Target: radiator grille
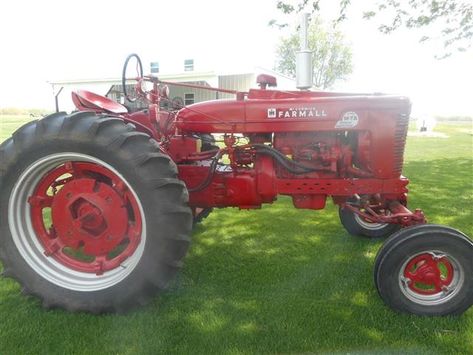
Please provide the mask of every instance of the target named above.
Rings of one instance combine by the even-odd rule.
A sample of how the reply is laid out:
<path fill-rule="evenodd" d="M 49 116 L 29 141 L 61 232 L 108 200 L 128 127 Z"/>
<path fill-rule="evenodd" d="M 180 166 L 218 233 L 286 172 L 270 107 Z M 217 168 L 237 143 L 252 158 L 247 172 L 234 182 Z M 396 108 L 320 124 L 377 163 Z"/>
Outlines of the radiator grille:
<path fill-rule="evenodd" d="M 399 114 L 396 125 L 394 144 L 394 164 L 393 171 L 396 175 L 400 175 L 402 173 L 403 165 L 403 160 L 405 147 L 408 128 L 409 122 L 409 114 Z"/>

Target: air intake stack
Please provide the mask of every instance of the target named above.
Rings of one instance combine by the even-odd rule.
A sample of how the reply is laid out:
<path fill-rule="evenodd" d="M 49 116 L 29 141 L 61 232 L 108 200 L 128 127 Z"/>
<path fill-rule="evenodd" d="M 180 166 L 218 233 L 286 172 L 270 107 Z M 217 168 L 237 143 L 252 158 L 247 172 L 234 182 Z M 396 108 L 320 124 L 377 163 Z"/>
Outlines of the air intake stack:
<path fill-rule="evenodd" d="M 300 33 L 300 50 L 296 54 L 296 87 L 301 90 L 306 90 L 312 88 L 312 77 L 313 73 L 312 68 L 312 53 L 309 49 L 308 44 L 308 24 L 309 14 L 304 12 L 301 16 Z"/>

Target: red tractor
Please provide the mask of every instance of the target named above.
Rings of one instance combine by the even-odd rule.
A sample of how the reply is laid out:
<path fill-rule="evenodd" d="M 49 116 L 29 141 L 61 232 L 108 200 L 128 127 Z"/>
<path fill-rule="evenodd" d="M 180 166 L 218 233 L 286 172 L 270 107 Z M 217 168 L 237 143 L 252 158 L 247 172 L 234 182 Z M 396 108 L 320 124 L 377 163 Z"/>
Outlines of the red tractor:
<path fill-rule="evenodd" d="M 204 87 L 199 88 L 234 94 L 235 99 L 210 101 L 164 110 L 163 103 L 168 102 L 168 84 L 152 76 L 143 76 L 141 62 L 134 53 L 126 60 L 123 72 L 123 93 L 131 101 L 138 97 L 150 104 L 148 109 L 132 113 L 124 106 L 107 98 L 85 91 L 73 92 L 72 97 L 78 111 L 71 114 L 56 113 L 23 126 L 0 146 L 1 229 L 0 254 L 5 276 L 16 278 L 26 292 L 42 299 L 44 306 L 97 313 L 123 311 L 146 302 L 166 286 L 180 268 L 189 246 L 192 226 L 217 207 L 259 208 L 263 203 L 272 203 L 280 195 L 290 196 L 296 209 L 323 209 L 329 196 L 339 207 L 341 223 L 349 233 L 373 238 L 389 236 L 377 256 L 374 269 L 375 284 L 382 299 L 395 310 L 422 315 L 461 314 L 473 304 L 473 243 L 465 234 L 448 227 L 428 224 L 421 210 L 410 211 L 407 207 L 407 178 L 401 175 L 411 105 L 407 98 L 398 96 L 301 91 L 280 91 L 267 88 L 276 86 L 276 78 L 265 75 L 257 77 L 260 88 L 242 92 Z M 127 87 L 126 71 L 130 60 L 136 61 L 138 76 L 133 98 Z"/>

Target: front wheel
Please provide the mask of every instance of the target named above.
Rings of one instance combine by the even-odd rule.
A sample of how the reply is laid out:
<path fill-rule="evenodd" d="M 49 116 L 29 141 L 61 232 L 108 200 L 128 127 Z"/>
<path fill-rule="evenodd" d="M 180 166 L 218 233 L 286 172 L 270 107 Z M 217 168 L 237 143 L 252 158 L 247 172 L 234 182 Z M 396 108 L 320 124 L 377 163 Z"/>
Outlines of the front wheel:
<path fill-rule="evenodd" d="M 178 180 L 176 166 L 147 135 L 135 131 L 133 126 L 125 124 L 121 119 L 83 112 L 70 115 L 59 113 L 25 125 L 0 146 L 1 171 L 0 180 L 0 214 L 1 218 L 0 253 L 5 275 L 15 278 L 27 292 L 41 298 L 45 307 L 58 307 L 73 311 L 103 312 L 124 311 L 138 304 L 144 304 L 168 283 L 179 267 L 188 247 L 193 215 L 187 205 L 188 196 L 184 184 Z"/>
<path fill-rule="evenodd" d="M 399 230 L 401 228 L 399 224 L 380 223 L 372 222 L 364 218 L 350 210 L 346 208 L 340 207 L 339 212 L 339 217 L 341 222 L 344 227 L 351 235 L 367 237 L 368 238 L 383 238 L 388 236 Z"/>
<path fill-rule="evenodd" d="M 422 315 L 438 316 L 445 315 L 459 315 L 468 309 L 473 303 L 473 243 L 467 236 L 452 228 L 436 225 L 423 225 L 403 229 L 387 240 L 377 254 L 374 273 L 376 287 L 381 297 L 387 305 L 398 311 Z"/>

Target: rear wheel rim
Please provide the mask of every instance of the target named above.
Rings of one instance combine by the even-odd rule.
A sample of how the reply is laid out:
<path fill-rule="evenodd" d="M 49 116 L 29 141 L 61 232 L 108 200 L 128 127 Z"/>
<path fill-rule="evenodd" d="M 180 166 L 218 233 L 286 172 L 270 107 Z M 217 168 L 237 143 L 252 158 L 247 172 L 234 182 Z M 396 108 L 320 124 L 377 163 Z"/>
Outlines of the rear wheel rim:
<path fill-rule="evenodd" d="M 410 257 L 405 261 L 400 269 L 398 277 L 400 289 L 408 299 L 420 305 L 427 306 L 433 306 L 445 303 L 454 297 L 461 289 L 463 285 L 465 276 L 462 266 L 452 255 L 439 251 L 426 251 L 414 255 Z"/>
<path fill-rule="evenodd" d="M 78 153 L 67 152 L 49 155 L 40 159 L 25 169 L 12 189 L 9 202 L 8 220 L 14 243 L 25 261 L 34 271 L 48 281 L 61 287 L 77 291 L 94 291 L 111 287 L 126 278 L 137 266 L 143 254 L 146 240 L 146 230 L 143 209 L 135 192 L 123 176 L 107 163 L 94 157 Z M 44 213 L 49 207 L 54 229 L 47 229 Z M 59 190 L 51 193 L 55 187 Z"/>

